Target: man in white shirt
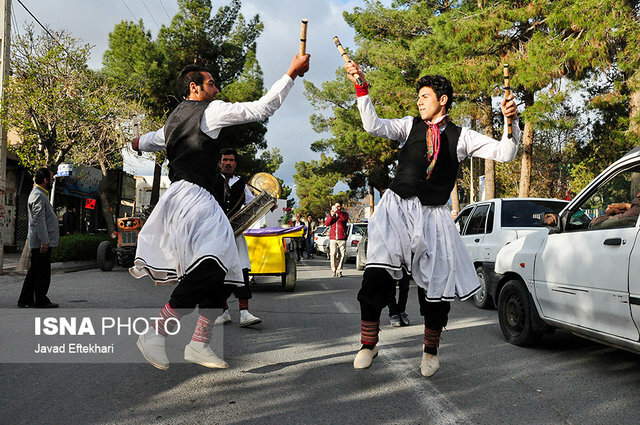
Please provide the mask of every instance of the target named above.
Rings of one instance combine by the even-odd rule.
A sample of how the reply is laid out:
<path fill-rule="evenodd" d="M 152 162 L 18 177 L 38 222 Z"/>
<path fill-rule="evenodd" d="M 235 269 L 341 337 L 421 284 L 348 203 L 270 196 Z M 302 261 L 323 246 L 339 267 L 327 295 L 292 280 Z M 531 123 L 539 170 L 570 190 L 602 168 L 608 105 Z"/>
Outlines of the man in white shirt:
<path fill-rule="evenodd" d="M 214 368 L 227 368 L 227 363 L 216 355 L 209 345 L 215 317 L 215 309 L 223 307 L 225 299 L 224 282 L 240 285 L 244 284 L 233 231 L 225 214 L 214 197 L 215 164 L 220 159 L 220 151 L 224 143 L 224 127 L 263 120 L 274 114 L 288 94 L 296 77 L 309 70 L 309 55 L 297 55 L 283 77 L 279 79 L 263 97 L 253 102 L 230 103 L 215 99 L 219 92 L 211 75 L 205 68 L 195 65 L 185 66 L 178 78 L 178 93 L 184 100 L 172 111 L 163 128 L 146 134 L 132 142 L 134 149 L 145 151 L 166 150 L 169 163 L 169 176 L 172 183 L 160 200 L 139 234 L 136 258 L 130 272 L 136 279 L 148 275 L 158 284 L 178 283 L 169 301 L 161 310 L 161 320 L 137 341 L 137 345 L 147 361 L 159 369 L 166 369 L 170 366 L 165 350 L 165 337 L 175 321 L 198 306 L 200 315 L 191 342 L 185 347 L 184 360 Z"/>
<path fill-rule="evenodd" d="M 358 297 L 361 307 L 361 349 L 353 362 L 356 370 L 369 368 L 378 353 L 377 345 L 381 311 L 395 292 L 395 282 L 406 273 L 417 283 L 420 311 L 425 320 L 423 353 L 420 369 L 423 376 L 433 376 L 441 365 L 437 352 L 441 332 L 448 320 L 450 301 L 456 298 L 463 300 L 470 298 L 479 288 L 476 274 L 470 257 L 455 227 L 449 211 L 445 205 L 455 184 L 461 160 L 473 156 L 505 162 L 515 159 L 520 132 L 517 121 L 517 108 L 511 97 L 502 102 L 502 111 L 505 117 L 513 119 L 513 137 L 509 139 L 505 120 L 505 134 L 500 142 L 469 129 L 452 124 L 447 114 L 453 99 L 453 89 L 450 82 L 442 76 L 424 76 L 416 83 L 419 117 L 408 116 L 400 119 L 382 119 L 378 117 L 368 93 L 368 86 L 363 72 L 354 62 L 344 64 L 348 77 L 356 86 L 357 102 L 364 128 L 370 134 L 399 142 L 398 165 L 394 179 L 380 200 L 368 224 L 368 238 L 367 263 Z M 363 84 L 359 85 L 356 77 L 360 77 Z"/>

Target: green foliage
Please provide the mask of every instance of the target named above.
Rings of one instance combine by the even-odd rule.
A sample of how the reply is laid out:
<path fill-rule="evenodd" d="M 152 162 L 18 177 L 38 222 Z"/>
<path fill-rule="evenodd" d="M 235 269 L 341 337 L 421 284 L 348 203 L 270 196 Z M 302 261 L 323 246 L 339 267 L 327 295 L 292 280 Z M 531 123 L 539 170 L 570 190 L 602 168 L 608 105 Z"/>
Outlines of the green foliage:
<path fill-rule="evenodd" d="M 323 154 L 320 160 L 313 160 L 309 162 L 301 161 L 295 164 L 296 172 L 293 177 L 295 184 L 300 206 L 296 211 L 302 213 L 305 217 L 310 214 L 314 217 L 324 217 L 331 207 L 337 200 L 345 201 L 351 197 L 344 193 L 333 194 L 334 188 L 340 179 L 340 174 L 335 171 L 331 171 L 335 164 L 332 159 Z"/>
<path fill-rule="evenodd" d="M 107 240 L 111 242 L 111 238 L 106 234 L 75 234 L 69 235 L 61 236 L 57 247 L 52 250 L 51 262 L 77 261 L 90 260 L 96 260 L 97 249 L 100 242 Z"/>

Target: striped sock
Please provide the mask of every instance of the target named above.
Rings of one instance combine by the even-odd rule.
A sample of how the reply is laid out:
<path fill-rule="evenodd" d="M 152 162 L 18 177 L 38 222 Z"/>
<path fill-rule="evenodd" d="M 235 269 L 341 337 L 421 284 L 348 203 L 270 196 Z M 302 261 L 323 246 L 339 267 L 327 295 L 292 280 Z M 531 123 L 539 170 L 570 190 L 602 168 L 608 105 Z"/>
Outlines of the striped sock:
<path fill-rule="evenodd" d="M 206 344 L 210 341 L 213 328 L 213 321 L 209 319 L 202 315 L 200 315 L 198 320 L 192 337 L 192 341 L 201 342 Z"/>
<path fill-rule="evenodd" d="M 225 303 L 223 311 L 226 310 L 230 309 L 229 308 L 228 302 L 226 300 Z"/>
<path fill-rule="evenodd" d="M 380 320 L 373 322 L 361 320 L 361 343 L 365 346 L 374 346 L 379 342 L 378 336 Z"/>
<path fill-rule="evenodd" d="M 248 299 L 239 299 L 239 310 L 248 310 L 249 303 Z"/>
<path fill-rule="evenodd" d="M 167 303 L 165 306 L 163 306 L 160 312 L 161 319 L 154 323 L 153 325 L 159 335 L 167 336 L 167 331 L 174 332 L 177 326 L 177 325 L 173 319 L 167 323 L 167 319 L 172 318 L 180 320 L 181 315 Z"/>
<path fill-rule="evenodd" d="M 442 329 L 438 330 L 434 330 L 430 329 L 425 326 L 424 335 L 424 353 L 437 354 L 437 350 L 439 346 Z"/>

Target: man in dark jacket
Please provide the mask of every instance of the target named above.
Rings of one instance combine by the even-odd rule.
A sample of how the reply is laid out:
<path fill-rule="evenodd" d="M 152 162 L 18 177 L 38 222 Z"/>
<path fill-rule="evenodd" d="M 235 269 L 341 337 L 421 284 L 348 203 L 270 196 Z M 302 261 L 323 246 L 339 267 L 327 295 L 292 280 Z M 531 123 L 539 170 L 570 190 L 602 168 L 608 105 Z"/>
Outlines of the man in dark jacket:
<path fill-rule="evenodd" d="M 342 202 L 336 202 L 333 206 L 325 221 L 325 225 L 330 227 L 329 235 L 330 243 L 330 254 L 331 266 L 334 277 L 342 277 L 342 268 L 346 253 L 347 225 L 349 218 L 348 214 L 342 210 Z"/>

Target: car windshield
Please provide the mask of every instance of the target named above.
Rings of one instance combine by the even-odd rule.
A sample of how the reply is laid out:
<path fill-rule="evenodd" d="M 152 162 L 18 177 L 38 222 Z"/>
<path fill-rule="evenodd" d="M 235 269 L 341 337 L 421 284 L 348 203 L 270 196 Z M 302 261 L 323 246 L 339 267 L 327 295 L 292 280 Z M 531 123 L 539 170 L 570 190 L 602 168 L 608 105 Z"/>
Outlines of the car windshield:
<path fill-rule="evenodd" d="M 519 200 L 506 200 L 502 201 L 501 222 L 502 227 L 543 227 L 541 220 L 542 215 L 546 212 L 551 212 L 558 213 L 566 206 L 567 202 L 559 200 Z"/>
<path fill-rule="evenodd" d="M 355 234 L 363 236 L 367 236 L 367 224 L 354 224 L 353 227 L 353 234 Z"/>

